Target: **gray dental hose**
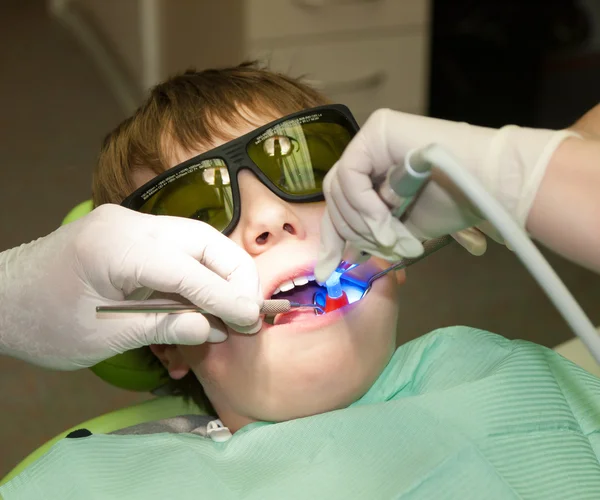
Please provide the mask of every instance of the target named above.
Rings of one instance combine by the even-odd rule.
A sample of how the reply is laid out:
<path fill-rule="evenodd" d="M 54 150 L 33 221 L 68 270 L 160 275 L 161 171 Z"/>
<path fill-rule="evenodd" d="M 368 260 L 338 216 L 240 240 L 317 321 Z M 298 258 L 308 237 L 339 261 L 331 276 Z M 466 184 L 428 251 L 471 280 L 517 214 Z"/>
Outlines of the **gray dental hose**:
<path fill-rule="evenodd" d="M 553 269 L 529 237 L 497 200 L 491 196 L 474 176 L 460 165 L 458 161 L 440 146 L 433 144 L 417 151 L 414 157 L 415 161 L 425 162 L 439 169 L 449 177 L 469 200 L 500 233 L 507 243 L 511 245 L 514 252 L 537 282 L 574 332 L 581 340 L 600 365 L 600 335 L 585 313 Z"/>
<path fill-rule="evenodd" d="M 595 359 L 600 365 L 600 336 L 594 326 L 558 276 L 522 228 L 517 224 L 500 203 L 491 196 L 476 178 L 465 169 L 446 151 L 436 144 L 412 151 L 407 154 L 403 165 L 399 165 L 389 170 L 385 180 L 377 192 L 399 219 L 418 198 L 419 191 L 426 182 L 433 167 L 437 168 L 446 174 L 470 201 L 499 232 L 544 291 L 576 335 L 580 338 Z M 405 259 L 385 270 L 373 276 L 369 282 L 368 292 L 373 281 L 392 270 L 406 267 L 422 259 L 446 245 L 451 238 L 447 236 L 424 243 L 425 253 L 416 259 Z M 369 255 L 350 250 L 349 254 L 355 262 L 365 260 Z"/>

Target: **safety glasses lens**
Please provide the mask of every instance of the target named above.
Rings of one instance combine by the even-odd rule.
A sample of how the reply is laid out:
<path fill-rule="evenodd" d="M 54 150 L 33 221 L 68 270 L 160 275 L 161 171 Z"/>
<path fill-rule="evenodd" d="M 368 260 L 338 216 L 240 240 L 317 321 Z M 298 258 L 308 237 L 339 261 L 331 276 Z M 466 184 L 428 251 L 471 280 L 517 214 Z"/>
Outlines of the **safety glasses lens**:
<path fill-rule="evenodd" d="M 181 170 L 175 175 L 164 180 L 167 185 L 160 183 L 155 186 L 155 190 L 145 193 L 146 200 L 138 211 L 153 214 L 185 217 L 202 221 L 221 231 L 227 227 L 233 218 L 233 197 L 231 187 L 231 180 L 225 163 L 219 159 L 208 159 Z"/>
<path fill-rule="evenodd" d="M 278 189 L 289 195 L 309 195 L 322 193 L 322 183 L 326 174 L 338 160 L 354 134 L 352 128 L 342 120 L 338 123 L 333 122 L 314 121 L 318 115 L 311 115 L 300 119 L 293 119 L 274 126 L 253 140 L 247 147 L 247 153 L 251 159 Z"/>

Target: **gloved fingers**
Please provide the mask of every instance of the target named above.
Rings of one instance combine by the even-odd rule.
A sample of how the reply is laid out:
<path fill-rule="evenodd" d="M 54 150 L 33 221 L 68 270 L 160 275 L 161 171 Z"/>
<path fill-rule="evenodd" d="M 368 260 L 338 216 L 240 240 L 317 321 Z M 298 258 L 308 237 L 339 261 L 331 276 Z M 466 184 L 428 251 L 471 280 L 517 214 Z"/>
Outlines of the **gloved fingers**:
<path fill-rule="evenodd" d="M 412 130 L 404 124 L 398 126 L 390 127 L 390 120 L 396 116 L 396 121 L 415 120 L 413 116 L 388 109 L 378 109 L 370 115 L 363 126 L 344 151 L 338 163 L 343 166 L 341 176 L 351 179 L 356 175 L 373 179 L 382 176 L 394 165 L 403 161 L 405 153 L 416 144 L 409 146 L 404 139 L 407 134 L 414 135 Z M 390 134 L 394 136 L 393 142 L 389 138 Z M 405 119 L 397 119 L 400 115 Z"/>
<path fill-rule="evenodd" d="M 360 222 L 361 214 L 349 207 L 341 191 L 338 196 L 333 196 L 327 208 L 334 226 L 342 238 L 358 249 L 366 251 L 372 255 L 379 256 L 388 260 L 406 257 L 415 257 L 421 254 L 423 250 L 422 244 L 413 235 L 406 226 L 392 215 L 388 208 L 384 206 L 384 213 L 382 218 L 386 221 L 375 235 L 365 224 Z"/>
<path fill-rule="evenodd" d="M 259 320 L 259 306 L 256 300 L 240 294 L 237 285 L 230 283 L 214 272 L 200 264 L 190 255 L 157 240 L 152 241 L 151 249 L 148 246 L 148 242 L 142 239 L 133 244 L 122 265 L 121 275 L 135 277 L 128 287 L 137 288 L 141 286 L 164 292 L 179 294 L 210 313 L 236 325 L 248 326 L 256 325 Z"/>
<path fill-rule="evenodd" d="M 410 258 L 414 258 L 419 256 L 424 252 L 424 248 L 420 240 L 416 237 L 412 233 L 408 227 L 398 219 L 391 217 L 390 222 L 392 229 L 397 237 L 397 241 L 393 249 L 394 254 L 398 257 L 403 258 L 407 257 Z"/>
<path fill-rule="evenodd" d="M 240 246 L 209 225 L 202 222 L 180 217 L 156 216 L 152 219 L 151 235 L 161 241 L 166 241 L 197 260 L 215 273 L 228 281 L 237 291 L 237 295 L 246 295 L 256 300 L 260 303 L 263 299 L 260 290 L 258 273 L 254 262 L 250 255 Z"/>
<path fill-rule="evenodd" d="M 323 284 L 335 270 L 342 258 L 345 246 L 345 241 L 338 233 L 331 219 L 329 212 L 325 211 L 320 224 L 320 243 L 317 261 L 314 271 L 316 281 Z"/>
<path fill-rule="evenodd" d="M 324 283 L 337 267 L 343 256 L 346 245 L 346 241 L 358 249 L 366 251 L 371 255 L 390 261 L 399 260 L 405 256 L 419 256 L 423 250 L 422 245 L 409 234 L 399 221 L 394 220 L 393 224 L 401 227 L 395 229 L 401 236 L 393 248 L 382 248 L 376 243 L 369 242 L 363 239 L 346 226 L 344 233 L 346 238 L 341 237 L 331 219 L 332 212 L 328 211 L 324 214 L 321 224 L 321 245 L 317 263 L 315 267 L 315 277 L 317 282 Z M 337 211 L 333 211 L 338 216 Z"/>
<path fill-rule="evenodd" d="M 371 255 L 390 261 L 396 261 L 406 257 L 416 257 L 422 254 L 423 246 L 400 221 L 390 215 L 388 222 L 389 226 L 387 230 L 393 237 L 393 244 L 389 246 L 384 246 L 375 239 L 368 240 L 369 234 L 360 234 L 347 222 L 346 218 L 337 205 L 337 201 L 343 198 L 330 198 L 325 215 L 321 222 L 321 244 L 317 264 L 315 268 L 315 279 L 322 284 L 336 268 L 343 256 L 346 242 L 356 248 L 367 252 Z"/>
<path fill-rule="evenodd" d="M 360 249 L 373 257 L 377 257 L 385 260 L 389 262 L 396 262 L 405 258 L 414 258 L 420 256 L 423 252 L 423 245 L 417 240 L 411 240 L 409 241 L 414 241 L 410 247 L 400 244 L 391 249 L 383 249 L 377 246 L 365 245 Z"/>
<path fill-rule="evenodd" d="M 388 206 L 382 200 L 374 189 L 373 182 L 369 176 L 349 169 L 345 169 L 338 164 L 336 182 L 332 182 L 330 188 L 330 196 L 336 203 L 340 212 L 356 232 L 364 236 L 369 240 L 374 239 L 383 247 L 390 247 L 394 245 L 396 237 L 389 231 L 390 221 L 393 217 Z"/>
<path fill-rule="evenodd" d="M 389 223 L 386 231 L 380 231 L 383 235 L 378 236 L 365 221 L 363 214 L 350 205 L 344 193 L 341 189 L 338 183 L 332 183 L 329 187 L 329 192 L 327 198 L 327 207 L 336 230 L 347 240 L 364 240 L 372 243 L 376 243 L 384 247 L 391 247 L 394 245 L 396 238 L 394 234 L 389 232 Z M 384 205 L 383 212 L 379 217 L 384 218 L 388 210 Z"/>
<path fill-rule="evenodd" d="M 434 182 L 429 182 L 423 190 L 414 204 L 410 209 L 404 222 L 419 239 L 430 239 L 453 233 L 475 226 L 481 222 L 481 218 L 477 217 L 466 207 L 462 205 L 462 201 L 453 193 Z"/>
<path fill-rule="evenodd" d="M 206 330 L 203 329 L 204 324 L 196 316 L 202 316 L 208 326 L 208 333 L 205 341 L 211 343 L 221 343 L 227 339 L 227 332 L 224 323 L 214 316 L 188 313 L 186 314 L 168 315 L 163 327 L 166 333 L 165 338 L 168 340 L 173 340 L 172 344 L 193 345 L 198 345 L 198 341 Z"/>
<path fill-rule="evenodd" d="M 143 333 L 146 345 L 153 344 L 171 344 L 196 345 L 208 342 L 221 342 L 227 339 L 226 332 L 218 328 L 214 320 L 209 320 L 209 317 L 199 313 L 190 313 L 172 314 L 155 313 L 149 315 L 143 323 Z"/>
<path fill-rule="evenodd" d="M 505 244 L 504 238 L 494 226 L 490 222 L 486 220 L 477 225 L 477 228 L 486 235 L 497 243 L 501 244 Z"/>
<path fill-rule="evenodd" d="M 98 345 L 98 351 L 105 350 L 107 354 L 89 362 L 88 366 L 116 354 L 152 344 L 173 344 L 196 345 L 206 342 L 221 342 L 227 339 L 227 331 L 222 321 L 215 317 L 197 312 L 181 313 L 149 313 L 102 313 L 102 331 L 98 330 L 96 341 Z M 139 304 L 141 301 L 107 301 L 103 303 L 112 306 L 127 306 Z M 152 299 L 142 302 L 146 305 L 157 304 L 180 304 L 176 301 L 161 299 Z M 108 335 L 108 332 L 120 334 L 116 336 Z"/>
<path fill-rule="evenodd" d="M 380 208 L 382 212 L 379 218 L 384 222 L 370 225 L 366 224 L 363 218 L 363 214 L 352 208 L 338 184 L 333 183 L 330 187 L 327 207 L 332 223 L 340 237 L 358 249 L 366 251 L 373 255 L 388 259 L 395 259 L 398 254 L 405 252 L 409 254 L 418 253 L 421 246 L 417 241 L 415 249 L 414 242 L 406 248 L 406 239 L 413 240 L 412 236 L 408 234 L 406 228 L 394 218 L 387 207 L 383 203 Z M 373 226 L 381 226 L 374 231 Z"/>
<path fill-rule="evenodd" d="M 355 230 L 354 226 L 349 224 L 346 217 L 348 214 L 343 212 L 338 208 L 336 199 L 331 199 L 327 207 L 328 211 L 328 215 L 334 230 L 344 242 L 343 248 L 345 249 L 346 244 L 350 244 L 357 249 L 366 251 L 373 255 L 378 255 L 380 251 L 386 254 L 393 250 L 393 246 L 388 247 L 384 247 L 373 238 L 369 232 L 365 233 L 361 233 Z M 335 265 L 339 264 L 340 259 L 336 260 Z M 360 215 L 355 216 L 360 218 Z M 340 257 L 343 257 L 343 252 Z"/>
<path fill-rule="evenodd" d="M 250 325 L 241 325 L 230 322 L 225 322 L 225 324 L 234 330 L 240 333 L 249 335 L 254 334 L 259 332 L 263 325 L 262 320 L 260 317 L 257 321 Z"/>
<path fill-rule="evenodd" d="M 505 246 L 509 250 L 514 252 L 514 248 L 511 245 L 489 221 L 485 221 L 480 224 L 476 227 L 481 231 L 493 240 L 498 243 Z"/>
<path fill-rule="evenodd" d="M 207 342 L 212 343 L 219 343 L 224 341 L 228 338 L 227 329 L 225 323 L 220 319 L 216 317 L 209 315 L 204 315 L 210 326 L 210 330 L 209 334 L 207 338 Z"/>
<path fill-rule="evenodd" d="M 359 250 L 365 251 L 371 255 L 382 258 L 389 261 L 394 261 L 406 257 L 418 257 L 423 251 L 423 247 L 420 241 L 414 237 L 405 225 L 397 219 L 390 217 L 388 230 L 394 237 L 394 244 L 388 247 L 382 245 L 376 240 L 371 241 L 367 239 L 363 235 L 356 232 L 345 222 L 344 218 L 333 202 L 328 207 L 328 216 L 338 235 L 343 241 Z M 335 267 L 339 262 L 338 254 L 334 255 L 337 260 L 334 265 L 333 258 L 330 265 Z"/>
<path fill-rule="evenodd" d="M 475 256 L 481 256 L 487 251 L 487 243 L 485 235 L 476 228 L 472 227 L 457 232 L 450 235 L 455 239 L 455 241 L 458 243 L 470 253 Z"/>

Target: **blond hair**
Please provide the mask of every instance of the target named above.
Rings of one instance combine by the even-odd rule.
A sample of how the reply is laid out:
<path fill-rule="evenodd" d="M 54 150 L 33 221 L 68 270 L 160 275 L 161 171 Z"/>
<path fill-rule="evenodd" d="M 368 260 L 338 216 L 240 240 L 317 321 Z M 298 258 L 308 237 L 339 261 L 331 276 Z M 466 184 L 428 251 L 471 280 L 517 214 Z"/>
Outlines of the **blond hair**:
<path fill-rule="evenodd" d="M 249 115 L 271 115 L 275 118 L 313 107 L 329 103 L 328 99 L 316 90 L 296 79 L 260 67 L 253 61 L 233 67 L 200 71 L 188 70 L 154 87 L 145 103 L 129 118 L 124 121 L 105 138 L 93 176 L 92 195 L 95 206 L 107 203 L 119 203 L 134 190 L 132 174 L 138 168 L 148 168 L 158 174 L 173 166 L 169 164 L 169 153 L 174 144 L 186 150 L 191 151 L 200 146 L 209 147 L 214 140 L 232 140 L 223 131 L 225 124 L 233 128 L 250 123 Z"/>

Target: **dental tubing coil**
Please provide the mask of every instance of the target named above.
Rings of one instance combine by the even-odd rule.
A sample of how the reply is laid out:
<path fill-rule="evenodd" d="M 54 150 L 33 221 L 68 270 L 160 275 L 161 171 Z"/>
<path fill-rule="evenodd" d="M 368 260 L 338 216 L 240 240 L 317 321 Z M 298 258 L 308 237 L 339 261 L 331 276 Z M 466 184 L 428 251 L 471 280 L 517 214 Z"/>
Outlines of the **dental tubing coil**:
<path fill-rule="evenodd" d="M 496 199 L 492 197 L 475 177 L 465 169 L 461 167 L 457 160 L 436 143 L 417 150 L 415 158 L 427 161 L 444 172 L 461 190 L 512 247 L 515 253 L 538 283 L 574 332 L 581 340 L 600 365 L 600 338 L 598 332 L 585 313 L 558 276 L 528 236 Z"/>

